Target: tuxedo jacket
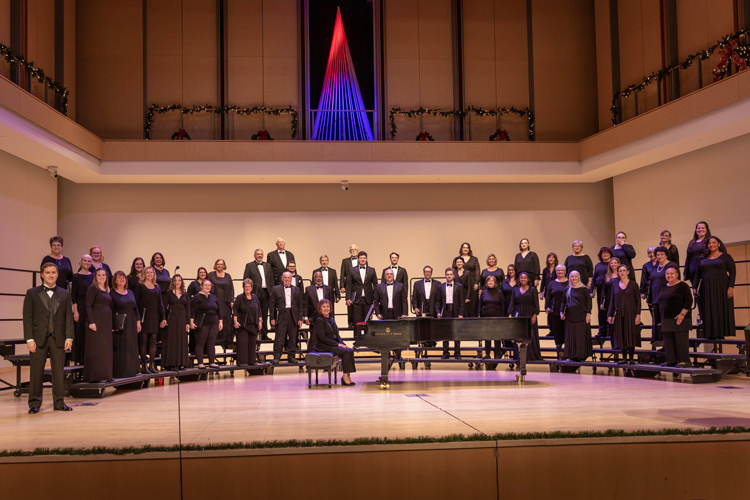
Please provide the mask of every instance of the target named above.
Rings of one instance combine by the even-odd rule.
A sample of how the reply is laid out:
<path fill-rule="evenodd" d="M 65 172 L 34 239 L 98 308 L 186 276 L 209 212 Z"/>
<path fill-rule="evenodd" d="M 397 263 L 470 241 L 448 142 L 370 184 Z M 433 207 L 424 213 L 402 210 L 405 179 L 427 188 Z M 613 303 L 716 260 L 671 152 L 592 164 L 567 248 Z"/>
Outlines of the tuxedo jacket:
<path fill-rule="evenodd" d="M 367 265 L 364 283 L 361 278 L 359 267 L 353 268 L 347 278 L 346 287 L 346 298 L 354 303 L 358 303 L 363 299 L 362 292 L 364 289 L 364 299 L 367 305 L 372 304 L 374 297 L 375 288 L 378 282 L 375 269 Z"/>
<path fill-rule="evenodd" d="M 347 279 L 353 267 L 351 256 L 346 258 L 342 259 L 342 263 L 341 267 L 340 278 L 341 288 L 346 288 Z M 354 265 L 358 265 L 356 257 Z"/>
<path fill-rule="evenodd" d="M 48 333 L 50 317 L 52 314 L 54 327 L 53 335 L 56 346 L 62 348 L 66 339 L 73 339 L 74 327 L 71 296 L 68 291 L 56 285 L 53 295 L 54 299 L 54 307 L 50 308 L 50 298 L 42 285 L 27 290 L 23 305 L 23 327 L 25 340 L 34 340 L 38 346 L 44 346 Z"/>
<path fill-rule="evenodd" d="M 454 310 L 457 316 L 465 316 L 465 312 L 466 306 L 465 302 L 466 296 L 466 288 L 454 280 L 453 285 L 453 300 Z M 435 306 L 435 315 L 440 314 L 442 317 L 443 310 L 446 303 L 446 297 L 447 283 L 443 283 L 439 285 L 437 298 Z M 459 308 L 456 310 L 456 305 Z"/>
<path fill-rule="evenodd" d="M 292 275 L 292 280 L 291 285 L 294 286 L 299 287 L 300 291 L 304 292 L 304 287 L 303 280 L 301 276 L 297 274 L 293 274 L 295 275 Z M 279 275 L 278 279 L 275 285 L 278 285 L 283 284 L 282 279 L 282 275 Z"/>
<path fill-rule="evenodd" d="M 313 320 L 317 317 L 318 313 L 317 313 L 319 301 L 315 284 L 306 288 L 303 299 L 304 316 L 312 320 Z M 322 285 L 323 293 L 323 298 L 331 301 L 333 307 L 334 295 L 333 288 L 326 285 Z"/>
<path fill-rule="evenodd" d="M 408 293 L 405 289 L 402 283 L 393 281 L 393 290 L 392 303 L 395 316 L 399 317 L 403 315 L 408 315 L 408 306 L 407 297 Z M 376 313 L 385 317 L 388 309 L 388 304 L 387 283 L 384 282 L 376 285 L 374 299 Z"/>
<path fill-rule="evenodd" d="M 412 308 L 420 310 L 422 314 L 434 314 L 436 304 L 438 295 L 438 289 L 440 282 L 434 279 L 431 279 L 431 283 L 430 296 L 426 298 L 424 278 L 414 283 L 411 299 Z"/>
<path fill-rule="evenodd" d="M 394 277 L 394 281 L 403 284 L 404 288 L 408 291 L 409 284 L 408 283 L 408 274 L 405 268 L 400 266 L 399 265 Z M 381 282 L 385 282 L 385 271 L 391 268 L 391 266 L 387 266 L 382 272 Z"/>
<path fill-rule="evenodd" d="M 274 283 L 280 283 L 280 278 L 283 273 L 287 270 L 285 265 L 282 261 L 278 251 L 278 249 L 272 251 L 267 254 L 267 263 L 272 266 L 273 280 Z M 287 263 L 292 262 L 296 262 L 293 254 L 289 251 L 285 249 L 285 252 Z"/>
<path fill-rule="evenodd" d="M 269 300 L 269 309 L 272 319 L 276 319 L 277 323 L 283 319 L 287 313 L 287 311 L 291 313 L 293 322 L 297 323 L 303 319 L 303 306 L 302 293 L 297 286 L 291 286 L 291 308 L 288 310 L 286 306 L 285 294 L 283 285 L 277 285 L 272 288 Z"/>
<path fill-rule="evenodd" d="M 340 288 L 339 284 L 338 275 L 335 269 L 328 267 L 328 282 L 325 281 L 325 277 L 323 284 L 328 286 L 332 288 L 333 294 L 335 298 L 340 298 Z M 311 280 L 314 284 L 314 276 L 316 272 L 322 272 L 322 268 L 320 267 L 313 271 L 312 275 Z"/>
<path fill-rule="evenodd" d="M 253 294 L 258 295 L 262 287 L 262 281 L 261 272 L 265 275 L 267 289 L 270 294 L 272 288 L 275 284 L 275 283 L 271 266 L 267 263 L 262 264 L 263 270 L 261 271 L 260 266 L 254 260 L 246 265 L 243 276 L 243 280 L 248 278 L 252 280 L 254 285 L 253 288 Z"/>

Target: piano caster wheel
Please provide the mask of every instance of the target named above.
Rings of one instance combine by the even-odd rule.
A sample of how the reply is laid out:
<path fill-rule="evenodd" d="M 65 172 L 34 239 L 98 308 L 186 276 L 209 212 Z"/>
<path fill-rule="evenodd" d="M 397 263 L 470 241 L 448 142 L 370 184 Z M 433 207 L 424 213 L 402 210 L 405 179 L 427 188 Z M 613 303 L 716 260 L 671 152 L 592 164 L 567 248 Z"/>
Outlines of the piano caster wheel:
<path fill-rule="evenodd" d="M 595 365 L 592 369 L 593 373 L 596 374 L 597 372 L 597 368 Z"/>
<path fill-rule="evenodd" d="M 469 364 L 468 362 L 468 368 L 471 369 L 474 367 L 474 363 L 470 362 Z"/>
<path fill-rule="evenodd" d="M 519 382 L 524 382 L 525 380 L 525 376 L 523 375 L 516 375 L 516 381 Z"/>
<path fill-rule="evenodd" d="M 380 385 L 380 389 L 383 390 L 388 390 L 390 388 L 390 384 L 388 383 L 382 383 L 381 381 Z"/>

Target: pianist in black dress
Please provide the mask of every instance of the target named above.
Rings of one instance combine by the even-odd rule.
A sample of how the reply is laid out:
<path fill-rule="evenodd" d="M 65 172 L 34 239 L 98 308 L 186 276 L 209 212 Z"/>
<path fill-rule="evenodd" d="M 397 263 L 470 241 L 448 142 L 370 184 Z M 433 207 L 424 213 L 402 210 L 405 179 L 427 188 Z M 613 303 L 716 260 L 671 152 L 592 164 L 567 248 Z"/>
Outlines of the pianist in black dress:
<path fill-rule="evenodd" d="M 476 307 L 478 295 L 480 276 L 480 265 L 477 257 L 473 256 L 473 252 L 469 243 L 465 242 L 461 244 L 459 256 L 453 259 L 452 267 L 457 270 L 456 261 L 460 256 L 464 261 L 464 269 L 473 275 L 472 281 L 472 288 L 466 290 L 466 296 L 470 299 L 470 303 L 473 307 L 470 309 L 466 309 L 467 316 L 476 314 Z M 460 278 L 456 274 L 456 281 Z"/>
<path fill-rule="evenodd" d="M 480 282 L 480 289 L 486 288 L 486 281 L 489 276 L 493 276 L 496 281 L 496 289 L 504 278 L 504 273 L 502 269 L 497 266 L 497 259 L 495 254 L 489 254 L 486 260 L 487 268 L 481 271 Z"/>
<path fill-rule="evenodd" d="M 498 282 L 494 275 L 490 275 L 486 278 L 483 290 L 480 292 L 478 304 L 478 317 L 507 317 L 507 306 L 502 292 L 497 286 Z M 499 359 L 501 351 L 500 348 L 500 341 L 495 341 L 494 358 Z M 492 341 L 487 340 L 485 343 L 485 357 L 489 359 L 490 350 Z M 486 366 L 491 369 L 495 369 L 497 365 L 494 364 Z"/>
<path fill-rule="evenodd" d="M 627 234 L 621 231 L 616 234 L 616 243 L 611 248 L 612 256 L 618 258 L 621 264 L 627 266 L 629 270 L 629 276 L 633 281 L 635 278 L 635 273 L 632 261 L 636 257 L 636 252 L 633 246 L 627 243 Z"/>
<path fill-rule="evenodd" d="M 198 364 L 198 368 L 204 368 L 203 360 L 205 351 L 207 353 L 210 366 L 216 368 L 215 357 L 215 349 L 216 339 L 220 330 L 222 330 L 224 326 L 220 316 L 220 310 L 218 301 L 215 295 L 210 293 L 212 285 L 209 280 L 205 280 L 202 285 L 201 292 L 191 299 L 190 310 L 191 319 L 190 324 L 191 329 L 197 330 L 196 339 L 196 353 Z"/>
<path fill-rule="evenodd" d="M 58 268 L 57 286 L 69 291 L 69 284 L 72 280 L 73 276 L 73 271 L 70 259 L 61 254 L 63 246 L 63 238 L 59 236 L 54 236 L 49 240 L 50 248 L 50 254 L 43 258 L 40 266 L 48 262 L 54 263 Z"/>
<path fill-rule="evenodd" d="M 550 252 L 546 258 L 546 265 L 542 272 L 542 276 L 540 288 L 539 290 L 540 294 L 540 299 L 544 297 L 546 290 L 547 285 L 553 280 L 556 279 L 556 273 L 555 268 L 559 265 L 559 261 L 557 256 L 554 252 Z"/>
<path fill-rule="evenodd" d="M 539 259 L 537 254 L 530 250 L 529 240 L 524 238 L 519 241 L 519 248 L 520 252 L 515 256 L 514 263 L 519 274 L 522 272 L 527 272 L 532 284 L 538 289 L 541 280 Z"/>
<path fill-rule="evenodd" d="M 734 259 L 729 255 L 720 239 L 714 236 L 707 238 L 706 249 L 700 262 L 699 268 L 696 275 L 700 288 L 697 300 L 701 301 L 703 313 L 702 319 L 703 331 L 703 337 L 711 339 L 722 339 L 736 334 L 735 327 L 733 294 L 736 275 L 736 267 Z"/>
<path fill-rule="evenodd" d="M 128 288 L 128 278 L 123 271 L 116 271 L 113 276 L 111 290 L 113 321 L 113 375 L 116 379 L 136 376 L 139 371 L 139 360 L 138 333 L 142 330 L 134 292 Z"/>
<path fill-rule="evenodd" d="M 350 373 L 356 372 L 353 350 L 345 345 L 341 338 L 335 321 L 331 316 L 331 302 L 327 299 L 320 299 L 318 306 L 318 312 L 319 314 L 314 323 L 314 333 L 316 341 L 314 347 L 316 351 L 333 353 L 341 359 L 344 374 L 342 378 L 342 385 L 347 386 L 352 386 L 356 384 L 351 380 Z"/>
<path fill-rule="evenodd" d="M 475 317 L 477 310 L 478 295 L 475 291 L 475 275 L 466 269 L 464 261 L 462 257 L 458 257 L 454 259 L 454 266 L 455 280 L 463 286 L 466 291 L 465 306 L 465 317 Z"/>
<path fill-rule="evenodd" d="M 564 263 L 567 270 L 568 274 L 573 271 L 578 271 L 580 275 L 582 283 L 590 290 L 592 286 L 593 272 L 593 263 L 588 255 L 583 252 L 583 243 L 579 240 L 575 240 L 572 245 L 573 254 L 569 255 L 566 259 Z"/>
<path fill-rule="evenodd" d="M 513 289 L 511 296 L 509 309 L 511 317 L 531 317 L 532 329 L 531 341 L 528 346 L 527 355 L 527 360 L 542 360 L 540 348 L 538 329 L 539 299 L 536 287 L 530 286 L 530 279 L 527 273 L 519 273 L 518 282 L 519 286 Z"/>
<path fill-rule="evenodd" d="M 162 345 L 161 366 L 169 370 L 174 370 L 186 368 L 189 364 L 188 351 L 188 340 L 190 309 L 190 300 L 186 292 L 185 286 L 181 275 L 175 274 L 171 280 L 170 287 L 165 296 L 165 305 L 167 317 L 167 325 Z"/>
<path fill-rule="evenodd" d="M 92 266 L 91 271 L 93 272 L 99 269 L 104 269 L 106 273 L 108 281 L 111 281 L 112 276 L 112 272 L 109 266 L 104 261 L 104 256 L 102 250 L 99 246 L 94 246 L 90 248 L 89 254 L 92 258 Z"/>
<path fill-rule="evenodd" d="M 88 382 L 112 381 L 113 377 L 113 353 L 111 296 L 106 271 L 100 268 L 94 274 L 93 284 L 88 288 L 86 296 L 87 321 L 86 342 L 84 357 L 83 379 Z"/>
<path fill-rule="evenodd" d="M 660 244 L 657 246 L 664 246 L 667 250 L 667 256 L 670 262 L 674 262 L 678 267 L 680 262 L 679 257 L 679 251 L 676 245 L 672 245 L 672 236 L 670 230 L 663 230 L 660 234 Z"/>
<path fill-rule="evenodd" d="M 223 345 L 231 344 L 234 339 L 231 325 L 233 325 L 232 316 L 232 308 L 235 296 L 234 286 L 231 275 L 226 272 L 227 265 L 223 259 L 216 259 L 214 266 L 214 270 L 208 274 L 208 278 L 215 288 L 213 292 L 216 296 L 220 307 L 220 316 L 225 327 L 219 333 L 216 344 Z"/>
<path fill-rule="evenodd" d="M 684 276 L 686 281 L 690 281 L 691 287 L 695 290 L 698 284 L 697 279 L 697 274 L 703 254 L 706 249 L 706 241 L 712 236 L 708 224 L 704 221 L 700 221 L 696 225 L 693 237 L 688 245 L 686 255 Z M 702 306 L 699 300 L 698 304 L 699 308 Z"/>
<path fill-rule="evenodd" d="M 236 332 L 236 364 L 240 366 L 255 365 L 257 341 L 259 333 L 262 327 L 262 316 L 259 299 L 252 293 L 254 284 L 250 278 L 243 279 L 243 293 L 239 295 L 234 299 L 232 311 L 233 321 Z"/>
<path fill-rule="evenodd" d="M 596 307 L 598 315 L 598 331 L 595 338 L 607 337 L 609 333 L 607 318 L 607 304 L 605 304 L 605 287 L 606 279 L 609 268 L 609 263 L 612 257 L 612 250 L 608 247 L 602 247 L 598 253 L 598 262 L 594 269 L 590 293 L 593 299 L 596 292 Z"/>
<path fill-rule="evenodd" d="M 165 313 L 161 290 L 156 282 L 156 273 L 154 268 L 150 266 L 144 269 L 142 281 L 136 288 L 135 293 L 142 324 L 142 328 L 139 334 L 139 350 L 141 361 L 141 372 L 145 374 L 156 373 L 155 360 L 157 335 L 160 329 L 166 326 Z"/>
<path fill-rule="evenodd" d="M 608 320 L 612 327 L 612 348 L 621 350 L 623 359 L 618 363 L 622 364 L 626 363 L 635 364 L 634 355 L 635 347 L 641 347 L 640 324 L 641 300 L 639 287 L 634 281 L 629 279 L 629 268 L 624 264 L 620 264 L 617 270 L 618 278 L 613 280 L 611 285 L 612 293 L 608 313 Z"/>
<path fill-rule="evenodd" d="M 561 315 L 564 304 L 564 296 L 569 284 L 569 280 L 566 276 L 566 269 L 564 265 L 558 265 L 556 269 L 556 279 L 550 282 L 547 287 L 545 294 L 545 308 L 547 315 L 550 332 L 554 340 L 558 351 L 558 355 L 562 354 L 561 350 L 565 341 L 565 324 Z"/>
<path fill-rule="evenodd" d="M 81 257 L 79 264 L 80 270 L 72 276 L 71 290 L 71 294 L 74 322 L 75 320 L 74 339 L 72 350 L 72 359 L 77 365 L 82 365 L 84 361 L 85 341 L 87 325 L 86 318 L 86 294 L 93 281 L 94 276 L 91 270 L 92 261 L 90 255 L 86 254 Z"/>
<path fill-rule="evenodd" d="M 145 268 L 145 263 L 142 257 L 136 257 L 132 263 L 130 272 L 127 277 L 127 282 L 128 289 L 134 292 L 139 284 L 140 284 L 143 271 Z"/>
<path fill-rule="evenodd" d="M 573 361 L 583 361 L 593 355 L 593 350 L 590 325 L 591 319 L 592 298 L 589 292 L 581 282 L 579 273 L 575 271 L 569 274 L 569 284 L 563 296 L 564 304 L 560 317 L 564 319 L 565 335 L 565 344 L 564 357 Z"/>
<path fill-rule="evenodd" d="M 659 323 L 664 336 L 664 345 L 667 362 L 661 366 L 677 366 L 683 368 L 691 368 L 689 353 L 689 332 L 692 326 L 691 311 L 693 301 L 692 292 L 686 283 L 680 281 L 677 265 L 669 262 L 665 271 L 667 283 L 659 294 L 658 303 L 655 303 L 655 321 Z"/>

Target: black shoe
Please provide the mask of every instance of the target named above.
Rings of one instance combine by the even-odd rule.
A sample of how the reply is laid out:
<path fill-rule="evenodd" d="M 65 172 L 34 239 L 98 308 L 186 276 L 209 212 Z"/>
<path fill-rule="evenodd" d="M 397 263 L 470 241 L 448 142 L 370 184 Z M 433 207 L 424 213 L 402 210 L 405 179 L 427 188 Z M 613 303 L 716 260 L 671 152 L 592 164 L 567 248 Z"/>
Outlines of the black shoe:
<path fill-rule="evenodd" d="M 151 362 L 148 367 L 149 372 L 152 373 L 156 373 L 159 371 L 155 366 L 153 362 Z"/>
<path fill-rule="evenodd" d="M 454 359 L 459 360 L 461 359 L 461 354 L 459 352 L 455 352 L 454 355 Z"/>
<path fill-rule="evenodd" d="M 59 408 L 54 408 L 55 411 L 71 411 L 74 409 L 64 404 L 63 405 L 63 406 Z"/>
<path fill-rule="evenodd" d="M 672 367 L 676 366 L 676 363 L 666 362 L 665 363 L 661 363 L 660 366 L 665 367 Z"/>
<path fill-rule="evenodd" d="M 287 360 L 288 363 L 291 364 L 297 364 L 298 361 L 293 357 L 289 357 Z"/>
<path fill-rule="evenodd" d="M 261 334 L 261 341 L 269 341 L 271 340 L 269 336 L 267 334 L 263 334 L 262 336 Z"/>
<path fill-rule="evenodd" d="M 342 386 L 355 386 L 356 384 L 355 382 L 347 383 L 342 380 Z"/>
<path fill-rule="evenodd" d="M 271 359 L 271 364 L 273 365 L 277 365 L 281 362 L 277 359 L 273 359 L 272 361 Z"/>
<path fill-rule="evenodd" d="M 28 409 L 28 414 L 37 414 L 40 412 L 40 408 L 36 407 L 32 407 Z"/>
<path fill-rule="evenodd" d="M 446 360 L 450 358 L 450 355 L 448 351 L 444 351 L 442 355 L 441 359 Z"/>
<path fill-rule="evenodd" d="M 692 368 L 692 364 L 689 362 L 682 362 L 676 365 L 679 368 Z"/>

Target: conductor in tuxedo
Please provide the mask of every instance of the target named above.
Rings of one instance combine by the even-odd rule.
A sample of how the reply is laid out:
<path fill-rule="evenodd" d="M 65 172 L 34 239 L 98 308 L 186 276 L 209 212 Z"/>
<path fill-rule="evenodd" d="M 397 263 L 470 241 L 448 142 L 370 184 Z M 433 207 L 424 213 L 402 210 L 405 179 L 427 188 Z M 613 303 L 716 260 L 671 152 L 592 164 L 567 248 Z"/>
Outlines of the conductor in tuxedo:
<path fill-rule="evenodd" d="M 294 256 L 291 252 L 285 250 L 286 241 L 280 236 L 276 241 L 276 250 L 270 251 L 267 257 L 267 262 L 271 265 L 273 273 L 273 283 L 277 284 L 281 283 L 281 276 L 287 269 L 287 265 L 291 262 L 296 262 Z"/>
<path fill-rule="evenodd" d="M 340 276 L 340 293 L 345 297 L 347 297 L 346 283 L 348 278 L 351 273 L 352 269 L 358 265 L 358 256 L 359 250 L 356 244 L 349 245 L 350 256 L 342 260 Z M 351 329 L 354 326 L 353 309 L 348 303 L 348 325 Z"/>
<path fill-rule="evenodd" d="M 57 286 L 58 268 L 53 262 L 42 264 L 41 273 L 43 285 L 27 290 L 23 305 L 23 321 L 24 335 L 30 355 L 29 414 L 39 413 L 42 402 L 42 390 L 44 370 L 47 356 L 49 353 L 52 375 L 52 388 L 54 403 L 54 410 L 65 411 L 73 411 L 64 402 L 64 365 L 65 351 L 72 347 L 74 331 L 71 294 L 66 290 Z"/>
<path fill-rule="evenodd" d="M 270 292 L 275 283 L 273 279 L 273 272 L 270 264 L 263 262 L 264 253 L 262 249 L 256 249 L 254 253 L 255 260 L 246 264 L 242 280 L 250 278 L 253 282 L 253 294 L 257 296 L 260 304 L 262 321 L 261 336 L 261 340 L 269 340 L 267 325 Z"/>
<path fill-rule="evenodd" d="M 420 317 L 424 315 L 431 316 L 435 313 L 435 305 L 437 300 L 439 281 L 432 279 L 433 268 L 428 265 L 423 268 L 423 272 L 424 278 L 414 283 L 411 298 L 411 304 L 417 316 Z"/>
<path fill-rule="evenodd" d="M 322 255 L 320 258 L 320 267 L 313 271 L 312 281 L 315 282 L 314 275 L 318 272 L 322 272 L 323 284 L 332 288 L 336 304 L 340 300 L 341 292 L 337 273 L 335 269 L 329 267 L 329 259 L 327 255 Z"/>
<path fill-rule="evenodd" d="M 292 275 L 289 271 L 282 273 L 282 284 L 273 287 L 269 301 L 269 307 L 272 316 L 271 323 L 275 327 L 274 354 L 273 363 L 278 365 L 285 342 L 289 363 L 296 363 L 296 357 L 298 330 L 302 323 L 303 313 L 303 306 L 302 293 L 297 286 L 292 286 Z"/>
<path fill-rule="evenodd" d="M 324 284 L 323 276 L 321 271 L 316 271 L 313 275 L 313 280 L 314 284 L 307 287 L 303 297 L 303 306 L 305 313 L 304 321 L 306 325 L 314 325 L 318 314 L 318 306 L 320 301 L 325 299 L 333 303 L 334 292 L 332 287 Z"/>
<path fill-rule="evenodd" d="M 398 253 L 392 252 L 389 257 L 391 265 L 384 269 L 382 273 L 381 281 L 385 281 L 385 272 L 389 269 L 393 270 L 394 274 L 394 281 L 402 284 L 407 292 L 409 287 L 408 282 L 408 274 L 405 268 L 398 265 L 399 259 L 400 257 Z"/>
<path fill-rule="evenodd" d="M 463 318 L 464 314 L 466 294 L 466 290 L 461 284 L 454 281 L 454 268 L 446 268 L 445 272 L 446 282 L 438 286 L 438 292 L 435 309 L 436 318 Z M 443 341 L 443 359 L 449 359 L 448 341 Z M 455 359 L 460 359 L 460 341 L 455 341 L 454 355 Z"/>
<path fill-rule="evenodd" d="M 370 306 L 374 300 L 375 288 L 377 284 L 377 278 L 375 269 L 367 265 L 367 253 L 361 250 L 357 256 L 358 266 L 353 268 L 347 277 L 346 288 L 347 305 L 352 306 L 352 310 L 354 325 L 354 334 L 355 338 L 361 337 L 361 326 L 357 324 L 365 321 Z"/>
<path fill-rule="evenodd" d="M 406 318 L 408 315 L 408 306 L 407 297 L 408 293 L 402 283 L 394 281 L 394 271 L 388 267 L 384 272 L 384 281 L 376 286 L 375 290 L 374 299 L 375 309 L 378 319 L 395 319 Z M 401 350 L 394 350 L 395 358 L 401 360 Z"/>

